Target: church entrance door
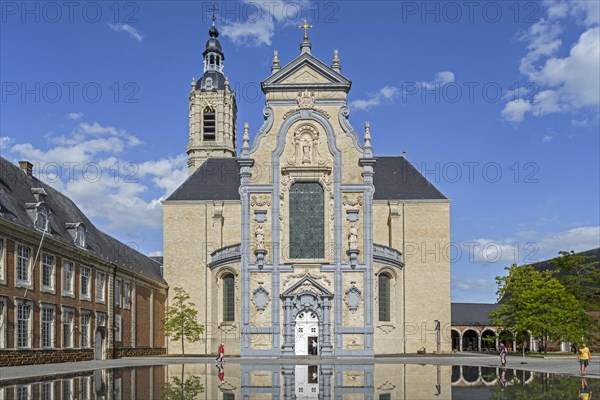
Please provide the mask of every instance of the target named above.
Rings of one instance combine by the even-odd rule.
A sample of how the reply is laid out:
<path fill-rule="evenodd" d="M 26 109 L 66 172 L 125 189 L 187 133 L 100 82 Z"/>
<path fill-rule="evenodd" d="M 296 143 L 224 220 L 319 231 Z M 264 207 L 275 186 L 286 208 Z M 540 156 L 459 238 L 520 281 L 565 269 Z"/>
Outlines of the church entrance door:
<path fill-rule="evenodd" d="M 296 316 L 295 339 L 295 355 L 317 355 L 319 351 L 318 328 L 318 318 L 315 312 L 309 311 L 302 311 Z"/>

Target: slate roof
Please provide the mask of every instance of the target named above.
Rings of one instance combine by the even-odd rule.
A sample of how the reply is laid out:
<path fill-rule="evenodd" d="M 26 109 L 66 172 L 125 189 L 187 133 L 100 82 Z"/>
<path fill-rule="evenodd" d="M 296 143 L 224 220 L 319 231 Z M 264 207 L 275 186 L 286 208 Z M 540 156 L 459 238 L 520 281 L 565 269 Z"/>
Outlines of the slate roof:
<path fill-rule="evenodd" d="M 72 200 L 35 177 L 29 177 L 21 169 L 2 157 L 0 157 L 0 218 L 7 220 L 39 233 L 35 228 L 33 221 L 25 208 L 25 203 L 37 203 L 31 191 L 32 188 L 43 188 L 47 194 L 44 201 L 51 213 L 49 228 L 51 238 L 64 243 L 80 250 L 73 242 L 73 238 L 66 228 L 66 223 L 82 223 L 86 230 L 86 246 L 85 250 L 97 257 L 102 258 L 117 265 L 122 269 L 131 273 L 143 276 L 159 283 L 166 284 L 160 273 L 160 264 L 155 261 L 96 228 L 93 224 L 75 204 Z"/>
<path fill-rule="evenodd" d="M 471 303 L 451 303 L 451 326 L 462 325 L 485 326 L 489 325 L 490 321 L 488 317 L 489 312 L 497 308 L 499 304 Z"/>
<path fill-rule="evenodd" d="M 386 157 L 375 157 L 377 161 L 374 168 L 374 185 L 375 187 L 374 200 L 413 200 L 436 199 L 443 200 L 447 198 L 432 184 L 407 160 L 402 156 L 388 156 Z"/>
<path fill-rule="evenodd" d="M 444 195 L 436 188 L 409 162 L 402 156 L 394 157 L 374 157 L 377 161 L 374 168 L 375 200 L 396 200 L 447 199 Z M 239 169 L 235 158 L 212 158 L 204 162 L 166 201 L 219 200 L 240 200 L 238 189 L 240 184 Z"/>
<path fill-rule="evenodd" d="M 205 200 L 240 200 L 239 189 L 240 183 L 239 168 L 235 158 L 212 158 L 207 160 L 177 189 L 172 194 L 166 201 Z"/>

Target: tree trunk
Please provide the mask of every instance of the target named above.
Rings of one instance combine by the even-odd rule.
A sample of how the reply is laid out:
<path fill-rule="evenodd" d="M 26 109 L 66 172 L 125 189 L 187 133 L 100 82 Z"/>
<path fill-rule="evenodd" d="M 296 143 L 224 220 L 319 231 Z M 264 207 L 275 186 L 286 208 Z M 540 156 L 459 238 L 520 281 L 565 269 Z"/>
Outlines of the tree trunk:
<path fill-rule="evenodd" d="M 184 342 L 184 329 L 183 320 L 182 318 L 181 335 L 182 352 L 182 356 L 185 357 Z"/>

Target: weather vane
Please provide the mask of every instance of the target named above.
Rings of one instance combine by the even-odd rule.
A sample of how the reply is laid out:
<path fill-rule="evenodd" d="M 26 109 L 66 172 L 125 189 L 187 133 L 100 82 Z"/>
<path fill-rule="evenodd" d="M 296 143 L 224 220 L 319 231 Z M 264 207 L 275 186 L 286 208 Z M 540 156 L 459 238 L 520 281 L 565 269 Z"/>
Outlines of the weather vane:
<path fill-rule="evenodd" d="M 304 41 L 307 42 L 308 40 L 308 35 L 307 33 L 308 29 L 313 28 L 313 25 L 310 25 L 308 24 L 306 18 L 303 25 L 299 25 L 299 27 L 297 28 L 304 29 Z"/>

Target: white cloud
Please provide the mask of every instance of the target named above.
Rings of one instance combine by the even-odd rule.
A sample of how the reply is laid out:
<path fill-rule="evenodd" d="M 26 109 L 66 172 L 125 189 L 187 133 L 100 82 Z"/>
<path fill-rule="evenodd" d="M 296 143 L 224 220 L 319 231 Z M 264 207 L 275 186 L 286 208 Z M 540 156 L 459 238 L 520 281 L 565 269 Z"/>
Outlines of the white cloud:
<path fill-rule="evenodd" d="M 471 291 L 476 290 L 481 290 L 488 291 L 492 288 L 492 284 L 484 279 L 465 279 L 459 276 L 452 275 L 451 284 L 452 288 Z"/>
<path fill-rule="evenodd" d="M 111 23 L 108 23 L 109 26 L 113 31 L 120 32 L 122 31 L 127 33 L 129 37 L 139 42 L 143 40 L 144 36 L 138 31 L 135 28 L 128 24 L 123 24 L 119 23 L 115 24 Z"/>
<path fill-rule="evenodd" d="M 14 139 L 10 137 L 6 136 L 0 136 L 0 149 L 5 149 L 9 148 L 14 141 Z"/>
<path fill-rule="evenodd" d="M 506 104 L 506 105 L 502 111 L 502 117 L 507 120 L 511 122 L 519 122 L 523 121 L 525 114 L 531 110 L 532 106 L 530 103 L 524 100 L 518 99 L 519 100 L 514 100 Z"/>
<path fill-rule="evenodd" d="M 455 76 L 453 72 L 447 71 L 444 71 L 437 73 L 433 81 L 428 81 L 418 82 L 421 87 L 429 90 L 436 89 L 446 84 L 451 83 L 455 81 Z"/>
<path fill-rule="evenodd" d="M 555 113 L 572 113 L 591 112 L 597 115 L 600 109 L 600 53 L 599 2 L 591 1 L 568 2 L 564 1 L 546 1 L 547 16 L 534 24 L 520 38 L 527 43 L 527 53 L 520 61 L 520 72 L 537 85 L 537 93 L 525 95 L 517 92 L 510 93 L 512 100 L 507 103 L 501 114 L 504 119 L 510 122 L 521 122 L 528 113 L 536 117 L 540 117 Z M 565 30 L 565 25 L 573 20 L 585 29 L 576 42 L 572 44 L 568 55 L 564 57 L 557 56 L 563 42 L 562 36 Z"/>
<path fill-rule="evenodd" d="M 393 103 L 394 99 L 399 93 L 399 89 L 393 86 L 384 86 L 376 92 L 369 94 L 367 99 L 359 99 L 351 101 L 351 107 L 356 110 L 369 110 L 369 109 L 379 105 Z"/>
<path fill-rule="evenodd" d="M 551 141 L 554 137 L 553 135 L 545 134 L 542 139 L 542 143 L 545 143 Z"/>
<path fill-rule="evenodd" d="M 67 119 L 72 120 L 79 120 L 83 117 L 83 113 L 79 112 L 72 112 L 68 114 L 67 115 Z"/>
<path fill-rule="evenodd" d="M 46 137 L 50 147 L 42 149 L 30 143 L 16 143 L 9 148 L 10 152 L 39 166 L 35 172 L 37 176 L 69 197 L 81 208 L 84 213 L 103 229 L 128 237 L 139 238 L 141 229 L 160 229 L 162 222 L 162 208 L 160 203 L 178 187 L 187 177 L 187 168 L 185 155 L 133 163 L 126 160 L 126 152 L 142 143 L 137 137 L 123 129 L 97 123 L 80 122 L 68 135 Z"/>
<path fill-rule="evenodd" d="M 468 256 L 469 261 L 481 264 L 507 266 L 515 263 L 520 264 L 532 263 L 556 257 L 559 251 L 573 251 L 578 252 L 600 247 L 600 226 L 582 226 L 558 232 L 552 232 L 540 233 L 536 231 L 518 231 L 515 236 L 519 238 L 506 238 L 498 240 L 486 238 L 475 239 L 462 243 L 463 256 Z"/>
<path fill-rule="evenodd" d="M 224 36 L 229 38 L 235 45 L 253 45 L 258 46 L 265 45 L 270 46 L 277 26 L 297 25 L 302 15 L 302 10 L 310 4 L 308 0 L 292 1 L 277 0 L 265 2 L 257 2 L 253 0 L 244 0 L 239 4 L 238 15 L 243 16 L 244 20 L 226 23 L 221 30 Z"/>

